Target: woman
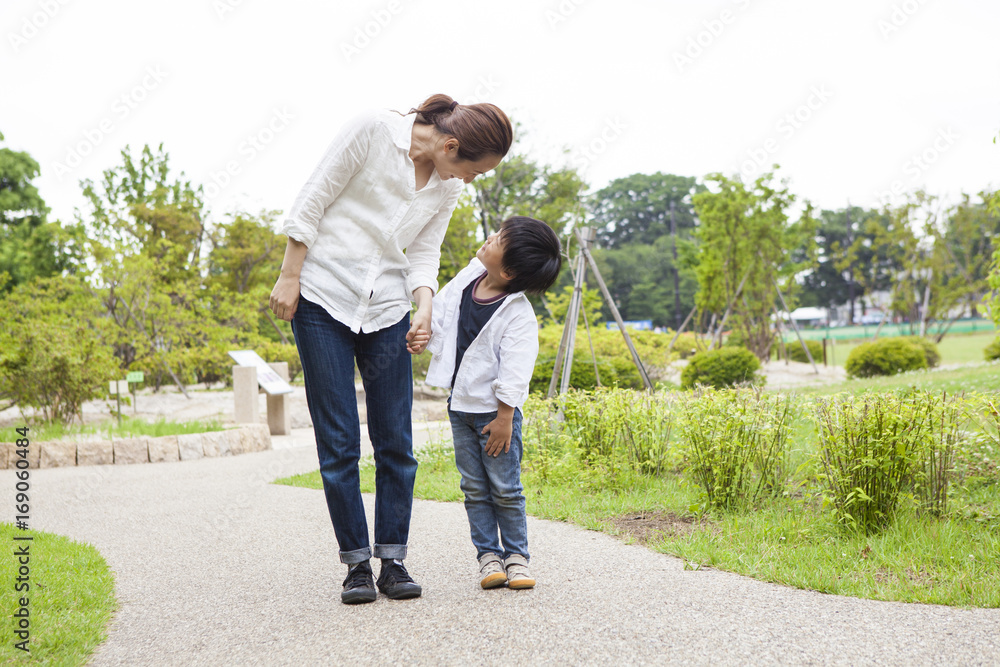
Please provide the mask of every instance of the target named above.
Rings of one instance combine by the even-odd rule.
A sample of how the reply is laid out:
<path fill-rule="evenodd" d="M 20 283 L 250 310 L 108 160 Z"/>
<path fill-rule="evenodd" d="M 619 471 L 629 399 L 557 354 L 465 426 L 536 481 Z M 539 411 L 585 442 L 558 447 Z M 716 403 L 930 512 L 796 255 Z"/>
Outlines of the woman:
<path fill-rule="evenodd" d="M 288 239 L 280 274 L 269 301 L 275 315 L 290 321 L 302 363 L 308 404 L 314 427 L 326 500 L 339 545 L 341 561 L 349 566 L 341 601 L 350 604 L 375 601 L 376 593 L 369 559 L 373 556 L 382 560 L 378 588 L 391 599 L 417 598 L 422 592 L 401 563 L 406 554 L 416 462 L 412 454 L 412 372 L 409 354 L 422 351 L 427 336 L 414 339 L 417 330 L 431 331 L 431 299 L 436 289 L 441 244 L 463 184 L 498 166 L 512 143 L 512 127 L 505 113 L 491 104 L 460 105 L 447 95 L 434 95 L 407 115 L 381 110 L 362 114 L 340 132 L 298 196 L 282 228 Z M 376 462 L 375 550 L 369 546 L 368 528 L 359 484 L 360 432 L 354 380 L 355 360 L 360 371 L 366 395 L 368 429 Z M 410 323 L 411 300 L 418 304 Z"/>

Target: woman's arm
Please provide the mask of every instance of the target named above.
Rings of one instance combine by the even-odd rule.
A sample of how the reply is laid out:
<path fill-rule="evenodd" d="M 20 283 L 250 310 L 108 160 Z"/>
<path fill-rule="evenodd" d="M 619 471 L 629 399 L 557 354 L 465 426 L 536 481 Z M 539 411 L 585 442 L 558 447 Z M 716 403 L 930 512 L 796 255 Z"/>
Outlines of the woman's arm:
<path fill-rule="evenodd" d="M 270 295 L 269 304 L 271 309 L 277 317 L 283 320 L 290 321 L 294 315 L 297 308 L 300 291 L 299 279 L 302 267 L 307 251 L 307 246 L 301 242 L 289 237 L 287 243 L 283 261 L 278 279 Z"/>

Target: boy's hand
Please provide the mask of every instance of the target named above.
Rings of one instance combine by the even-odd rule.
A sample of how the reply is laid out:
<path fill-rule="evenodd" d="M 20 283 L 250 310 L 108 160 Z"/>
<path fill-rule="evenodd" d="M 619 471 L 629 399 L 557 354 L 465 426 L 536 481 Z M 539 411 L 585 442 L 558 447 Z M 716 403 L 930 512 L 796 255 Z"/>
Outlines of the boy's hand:
<path fill-rule="evenodd" d="M 411 330 L 407 335 L 407 350 L 412 355 L 419 355 L 425 350 L 430 338 L 430 332 L 420 329 L 415 331 Z"/>
<path fill-rule="evenodd" d="M 501 412 L 497 417 L 483 428 L 482 433 L 484 434 L 489 433 L 489 438 L 485 448 L 486 455 L 497 457 L 501 452 L 505 453 L 509 452 L 513 425 L 512 421 L 512 417 Z"/>

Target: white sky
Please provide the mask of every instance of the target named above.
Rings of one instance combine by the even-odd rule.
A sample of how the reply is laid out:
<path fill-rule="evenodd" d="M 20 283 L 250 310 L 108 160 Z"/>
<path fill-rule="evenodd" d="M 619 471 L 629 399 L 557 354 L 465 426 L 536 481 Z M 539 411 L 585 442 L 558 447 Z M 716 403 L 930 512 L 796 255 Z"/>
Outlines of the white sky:
<path fill-rule="evenodd" d="M 462 102 L 491 100 L 523 124 L 531 154 L 546 162 L 577 165 L 595 190 L 616 177 L 657 171 L 702 177 L 711 172 L 759 174 L 753 155 L 766 166 L 779 162 L 793 192 L 825 208 L 876 204 L 884 191 L 922 187 L 947 198 L 1000 185 L 1000 146 L 991 141 L 1000 131 L 999 3 L 989 0 L 845 0 L 834 2 L 778 0 L 671 1 L 609 0 L 476 1 L 464 0 L 398 0 L 310 2 L 303 0 L 4 0 L 0 8 L 0 65 L 4 74 L 0 97 L 0 127 L 8 147 L 29 152 L 43 167 L 37 184 L 55 219 L 69 220 L 83 201 L 78 182 L 119 163 L 121 147 L 165 143 L 175 169 L 209 187 L 213 220 L 230 210 L 286 209 L 342 122 L 368 107 L 410 108 L 432 93 L 445 92 Z M 239 171 L 225 183 L 227 163 Z M 259 134 L 258 150 L 246 141 Z"/>

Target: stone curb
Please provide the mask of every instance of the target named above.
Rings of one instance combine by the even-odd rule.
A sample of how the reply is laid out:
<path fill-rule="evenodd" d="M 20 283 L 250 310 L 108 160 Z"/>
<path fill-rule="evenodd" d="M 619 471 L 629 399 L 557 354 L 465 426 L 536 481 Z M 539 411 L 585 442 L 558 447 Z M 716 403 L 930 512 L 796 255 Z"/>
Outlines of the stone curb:
<path fill-rule="evenodd" d="M 190 460 L 207 457 L 227 456 L 273 449 L 269 428 L 267 424 L 248 424 L 222 431 L 157 437 L 143 437 L 109 440 L 30 442 L 27 457 L 29 468 L 45 468 L 96 465 L 152 463 Z M 0 443 L 0 469 L 14 468 L 18 459 L 14 443 Z"/>

